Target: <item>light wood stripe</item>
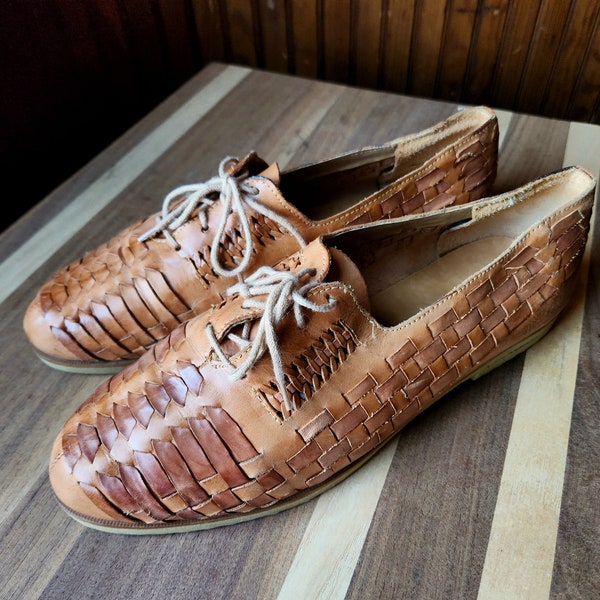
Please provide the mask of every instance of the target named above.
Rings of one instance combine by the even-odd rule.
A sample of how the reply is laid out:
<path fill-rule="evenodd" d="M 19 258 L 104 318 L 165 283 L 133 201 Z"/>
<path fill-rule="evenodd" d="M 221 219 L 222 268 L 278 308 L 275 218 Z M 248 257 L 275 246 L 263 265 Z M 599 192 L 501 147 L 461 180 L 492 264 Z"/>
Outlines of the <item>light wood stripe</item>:
<path fill-rule="evenodd" d="M 321 496 L 316 505 L 294 559 L 278 596 L 278 600 L 315 599 L 342 600 L 345 596 L 369 528 L 398 443 L 397 439 L 391 442 L 368 463 L 368 467 L 360 469 L 341 484 Z"/>
<path fill-rule="evenodd" d="M 502 149 L 504 142 L 505 137 L 508 130 L 511 119 L 512 119 L 513 113 L 509 111 L 498 109 L 493 109 L 496 115 L 498 120 L 499 132 L 499 148 Z M 501 168 L 501 165 L 498 167 Z"/>
<path fill-rule="evenodd" d="M 2 302 L 37 269 L 48 257 L 62 246 L 78 231 L 93 218 L 221 100 L 246 77 L 250 74 L 251 70 L 243 67 L 229 66 L 155 129 L 111 168 L 97 179 L 83 192 L 50 221 L 33 235 L 0 265 L 0 302 Z"/>
<path fill-rule="evenodd" d="M 344 598 L 361 553 L 363 545 L 376 509 L 380 493 L 383 488 L 398 441 L 393 439 L 377 462 L 372 461 L 343 484 L 321 496 L 317 501 L 313 515 L 306 529 L 298 551 L 282 586 L 279 599 L 303 598 L 303 600 Z M 513 115 L 507 111 L 499 111 L 500 150 Z M 369 481 L 366 488 L 364 481 Z"/>
<path fill-rule="evenodd" d="M 562 494 L 580 346 L 592 233 L 583 260 L 581 292 L 573 305 L 546 337 L 527 352 L 521 379 L 514 417 L 478 595 L 479 600 L 525 598 L 529 600 L 549 598 Z M 600 170 L 600 129 L 576 123 L 571 123 L 563 165 L 582 165 L 596 175 Z"/>

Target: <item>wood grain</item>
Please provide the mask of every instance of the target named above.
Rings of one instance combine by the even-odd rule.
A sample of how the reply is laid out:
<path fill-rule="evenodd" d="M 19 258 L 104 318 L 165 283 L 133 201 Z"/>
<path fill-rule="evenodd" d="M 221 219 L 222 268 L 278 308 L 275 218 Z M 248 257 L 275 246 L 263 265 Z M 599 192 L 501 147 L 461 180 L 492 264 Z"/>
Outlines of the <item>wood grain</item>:
<path fill-rule="evenodd" d="M 321 2 L 318 8 L 319 12 L 322 39 L 321 43 L 323 60 L 319 65 L 319 71 L 320 77 L 329 81 L 348 82 L 351 71 L 351 66 L 349 61 L 351 40 L 351 11 L 352 3 L 348 0 L 338 0 L 334 2 Z"/>
<path fill-rule="evenodd" d="M 415 12 L 415 7 L 414 3 L 397 0 L 387 0 L 386 5 L 387 10 L 383 12 L 383 18 L 381 26 L 382 32 L 382 65 L 381 84 L 383 89 L 398 92 L 407 90 L 410 67 L 411 38 Z"/>
<path fill-rule="evenodd" d="M 445 20 L 445 25 L 436 81 L 436 96 L 455 101 L 459 100 L 462 96 L 462 88 L 467 68 L 470 50 L 474 33 L 477 14 L 477 0 L 460 0 L 452 3 L 452 8 Z"/>
<path fill-rule="evenodd" d="M 536 26 L 533 32 L 518 94 L 520 108 L 525 112 L 532 113 L 538 113 L 544 98 L 544 92 L 548 86 L 555 85 L 552 70 L 553 63 L 546 58 L 550 56 L 556 56 L 559 52 L 564 34 L 565 25 L 569 20 L 572 5 L 568 3 L 554 3 L 543 0 L 537 16 Z"/>
<path fill-rule="evenodd" d="M 48 485 L 47 464 L 51 446 L 64 421 L 104 378 L 69 374 L 46 368 L 34 355 L 20 328 L 24 310 L 39 287 L 55 270 L 160 205 L 164 193 L 178 184 L 208 178 L 224 155 L 255 149 L 269 161 L 276 160 L 284 167 L 390 139 L 429 126 L 456 111 L 457 105 L 213 63 L 41 203 L 31 215 L 0 237 L 2 299 L 0 395 L 0 506 L 0 597 L 8 599 L 66 598 L 223 599 L 331 598 L 434 599 L 491 597 L 489 582 L 500 580 L 502 598 L 520 597 L 521 588 L 511 597 L 502 577 L 514 577 L 504 554 L 493 551 L 506 485 L 519 481 L 509 468 L 518 433 L 538 452 L 547 445 L 555 459 L 544 453 L 542 474 L 548 488 L 536 488 L 526 476 L 516 498 L 541 490 L 552 511 L 552 527 L 545 526 L 544 562 L 524 561 L 518 566 L 527 582 L 543 582 L 530 597 L 590 599 L 599 588 L 598 551 L 600 547 L 598 390 L 598 235 L 589 248 L 589 280 L 581 285 L 582 300 L 574 324 L 566 320 L 544 346 L 518 357 L 479 380 L 462 385 L 410 424 L 391 445 L 344 483 L 314 501 L 271 517 L 194 534 L 137 537 L 107 534 L 81 527 L 59 508 Z M 599 127 L 500 111 L 501 143 L 498 191 L 572 162 L 600 171 Z M 523 420 L 520 412 L 526 383 L 547 377 L 548 393 L 532 400 L 546 402 L 563 415 L 561 429 L 550 428 L 540 444 L 532 423 L 552 419 L 546 405 Z M 537 515 L 521 524 L 509 543 L 529 543 Z M 560 347 L 567 370 L 561 375 L 547 364 Z M 534 494 L 528 505 L 539 508 Z M 558 376 L 564 385 L 552 387 Z M 520 522 L 510 517 L 509 528 Z"/>
<path fill-rule="evenodd" d="M 511 0 L 501 0 L 503 1 L 485 2 L 482 9 L 478 14 L 475 23 L 467 70 L 464 80 L 462 92 L 462 97 L 467 98 L 473 103 L 489 101 L 493 98 L 495 105 L 499 105 L 492 94 L 492 86 L 494 78 L 500 66 L 498 58 L 505 30 L 506 17 Z"/>
<path fill-rule="evenodd" d="M 353 31 L 352 33 L 351 54 L 350 60 L 354 65 L 349 82 L 363 87 L 378 88 L 382 70 L 381 54 L 382 46 L 382 0 L 374 0 L 368 4 L 358 3 L 351 14 Z"/>
<path fill-rule="evenodd" d="M 319 67 L 323 59 L 320 43 L 318 14 L 316 8 L 318 0 L 299 0 L 292 3 L 290 10 L 291 30 L 292 30 L 291 43 L 293 64 L 290 72 L 300 76 L 316 78 L 319 73 Z"/>
<path fill-rule="evenodd" d="M 600 123 L 600 99 L 596 93 L 600 88 L 600 71 L 597 67 L 599 61 L 600 51 L 600 10 L 596 16 L 593 29 L 593 34 L 586 52 L 585 56 L 576 85 L 572 91 L 569 109 L 567 116 L 572 119 L 582 121 L 590 121 L 596 123 Z M 592 114 L 591 119 L 585 114 Z"/>
<path fill-rule="evenodd" d="M 411 52 L 408 90 L 413 94 L 423 97 L 433 97 L 435 89 L 438 61 L 441 57 L 442 41 L 445 22 L 444 17 L 447 2 L 440 2 L 436 0 L 416 0 L 414 18 L 411 40 Z"/>
<path fill-rule="evenodd" d="M 288 12 L 291 7 L 290 3 L 274 2 L 271 0 L 261 0 L 258 4 L 262 46 L 263 68 L 274 71 L 282 72 L 286 72 L 290 71 L 290 59 L 288 47 Z"/>
<path fill-rule="evenodd" d="M 149 2 L 115 0 L 0 2 L 0 61 L 7 92 L 0 97 L 0 118 L 3 124 L 0 159 L 5 168 L 4 189 L 19 217 L 209 63 L 221 62 L 416 96 L 470 104 L 482 103 L 509 110 L 567 120 L 600 123 L 600 6 L 596 0 L 253 0 L 156 0 Z M 8 227 L 15 219 L 6 212 L 0 219 L 0 231 Z M 28 43 L 23 43 L 22 32 L 27 31 Z"/>
<path fill-rule="evenodd" d="M 546 86 L 544 101 L 544 115 L 559 117 L 568 115 L 568 110 L 572 97 L 577 95 L 575 86 L 581 75 L 583 67 L 600 14 L 600 4 L 579 0 L 573 4 L 560 43 L 560 49 L 554 62 L 551 76 Z M 571 90 L 576 93 L 567 94 L 564 90 Z"/>

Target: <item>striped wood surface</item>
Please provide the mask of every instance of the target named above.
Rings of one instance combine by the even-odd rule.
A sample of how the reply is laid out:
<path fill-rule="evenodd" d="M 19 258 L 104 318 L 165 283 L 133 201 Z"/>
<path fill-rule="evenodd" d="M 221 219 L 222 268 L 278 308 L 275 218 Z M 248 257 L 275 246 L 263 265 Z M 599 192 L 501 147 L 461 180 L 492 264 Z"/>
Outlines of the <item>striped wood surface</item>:
<path fill-rule="evenodd" d="M 138 217 L 157 209 L 164 194 L 177 185 L 209 177 L 222 157 L 255 148 L 267 159 L 290 165 L 392 138 L 427 126 L 455 112 L 457 105 L 359 89 L 213 63 L 0 237 L 1 362 L 0 488 L 0 599 L 54 598 L 351 599 L 592 599 L 600 588 L 600 494 L 597 355 L 599 350 L 597 242 L 588 244 L 580 296 L 549 335 L 531 350 L 478 381 L 463 385 L 413 422 L 373 460 L 345 482 L 314 501 L 272 517 L 199 533 L 140 537 L 105 534 L 78 526 L 57 507 L 48 482 L 47 462 L 52 442 L 64 421 L 104 378 L 62 373 L 46 368 L 33 355 L 20 328 L 24 310 L 40 285 L 59 267 L 100 243 Z M 562 166 L 579 163 L 597 174 L 600 170 L 600 126 L 552 120 L 500 111 L 501 147 L 497 191 L 507 190 Z"/>

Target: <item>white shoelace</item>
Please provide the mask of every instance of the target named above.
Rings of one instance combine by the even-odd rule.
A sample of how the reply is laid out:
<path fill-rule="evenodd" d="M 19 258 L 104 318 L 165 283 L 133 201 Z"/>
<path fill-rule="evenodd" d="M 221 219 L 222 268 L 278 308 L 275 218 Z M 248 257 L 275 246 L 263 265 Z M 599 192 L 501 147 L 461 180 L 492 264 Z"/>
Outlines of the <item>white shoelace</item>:
<path fill-rule="evenodd" d="M 295 227 L 284 217 L 252 198 L 257 192 L 256 188 L 245 183 L 246 174 L 234 176 L 227 172 L 227 167 L 238 162 L 237 158 L 227 157 L 219 164 L 219 174 L 203 183 L 184 185 L 172 190 L 163 200 L 162 211 L 154 226 L 139 237 L 139 241 L 145 241 L 158 233 L 162 233 L 171 245 L 178 250 L 179 245 L 171 233 L 187 221 L 197 207 L 198 215 L 203 229 L 208 228 L 207 209 L 217 201 L 216 194 L 222 203 L 222 216 L 214 236 L 215 243 L 211 245 L 210 259 L 212 267 L 216 274 L 225 277 L 234 277 L 242 274 L 248 266 L 254 249 L 250 220 L 244 205 L 277 223 L 296 238 L 301 248 L 307 244 Z M 237 213 L 241 226 L 244 242 L 244 250 L 241 261 L 233 269 L 227 269 L 219 260 L 219 251 L 229 216 L 233 212 Z M 185 198 L 172 206 L 181 197 Z"/>
<path fill-rule="evenodd" d="M 281 271 L 268 267 L 261 267 L 244 281 L 231 286 L 227 293 L 231 295 L 238 293 L 245 298 L 242 306 L 246 308 L 261 308 L 263 312 L 252 340 L 247 338 L 247 331 L 240 336 L 230 334 L 228 337 L 242 348 L 250 346 L 247 357 L 239 366 L 233 365 L 223 350 L 217 338 L 211 323 L 207 325 L 206 331 L 211 344 L 220 361 L 230 369 L 230 377 L 232 381 L 240 380 L 268 349 L 272 362 L 275 378 L 285 406 L 288 412 L 295 408 L 286 387 L 284 369 L 276 333 L 276 328 L 291 307 L 298 327 L 303 329 L 305 322 L 302 307 L 315 312 L 325 312 L 332 309 L 336 301 L 330 297 L 327 304 L 319 304 L 310 300 L 306 296 L 307 292 L 320 283 L 314 280 L 302 285 L 301 280 L 306 276 L 314 276 L 316 269 L 306 268 L 296 273 Z M 267 294 L 266 300 L 259 300 L 255 297 Z"/>

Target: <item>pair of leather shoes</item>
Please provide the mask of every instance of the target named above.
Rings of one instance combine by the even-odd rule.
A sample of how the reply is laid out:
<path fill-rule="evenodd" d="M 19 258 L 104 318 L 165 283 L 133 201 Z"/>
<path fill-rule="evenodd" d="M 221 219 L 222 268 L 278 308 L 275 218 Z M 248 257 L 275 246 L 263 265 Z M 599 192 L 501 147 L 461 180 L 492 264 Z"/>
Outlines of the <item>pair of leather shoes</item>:
<path fill-rule="evenodd" d="M 52 367 L 77 372 L 115 373 L 86 400 L 58 434 L 50 462 L 50 480 L 58 499 L 71 516 L 88 526 L 116 532 L 155 533 L 195 530 L 267 515 L 290 507 L 318 495 L 355 471 L 412 419 L 460 383 L 495 368 L 542 337 L 572 297 L 588 233 L 596 180 L 581 167 L 565 168 L 503 195 L 488 196 L 497 170 L 498 125 L 494 113 L 483 106 L 458 111 L 447 120 L 415 135 L 283 172 L 252 153 L 242 159 L 223 159 L 217 175 L 205 183 L 181 186 L 166 197 L 161 212 L 137 224 L 56 274 L 40 291 L 25 315 L 24 328 L 39 357 Z"/>

